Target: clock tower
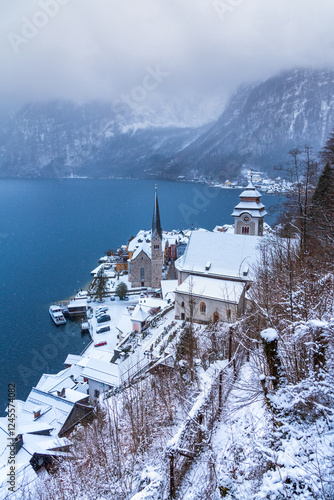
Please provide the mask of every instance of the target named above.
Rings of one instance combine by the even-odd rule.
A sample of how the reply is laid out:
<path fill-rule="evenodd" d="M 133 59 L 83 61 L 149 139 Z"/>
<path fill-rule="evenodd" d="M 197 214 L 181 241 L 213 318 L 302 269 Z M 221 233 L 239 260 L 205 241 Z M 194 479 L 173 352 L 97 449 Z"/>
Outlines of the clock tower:
<path fill-rule="evenodd" d="M 261 194 L 254 186 L 251 180 L 244 191 L 239 195 L 241 200 L 238 205 L 234 209 L 232 215 L 235 221 L 235 234 L 245 234 L 259 236 L 263 236 L 263 218 L 267 213 L 264 205 L 260 202 Z"/>

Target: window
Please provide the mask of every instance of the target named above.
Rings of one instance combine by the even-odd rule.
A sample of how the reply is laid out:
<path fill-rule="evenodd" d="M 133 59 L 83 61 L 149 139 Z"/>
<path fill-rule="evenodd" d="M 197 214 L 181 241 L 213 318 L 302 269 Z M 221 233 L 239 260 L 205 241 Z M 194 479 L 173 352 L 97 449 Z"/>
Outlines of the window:
<path fill-rule="evenodd" d="M 140 280 L 141 282 L 145 281 L 145 268 L 141 268 L 140 271 Z"/>
<path fill-rule="evenodd" d="M 185 320 L 185 313 L 181 313 L 181 320 Z"/>
<path fill-rule="evenodd" d="M 156 245 L 155 243 L 154 248 L 155 249 L 159 249 L 159 245 Z"/>
<path fill-rule="evenodd" d="M 184 308 L 185 304 L 183 300 L 181 303 L 181 307 Z"/>
<path fill-rule="evenodd" d="M 206 312 L 206 308 L 207 310 L 205 302 L 201 302 L 200 305 L 200 312 L 203 314 L 207 313 Z"/>
<path fill-rule="evenodd" d="M 96 389 L 94 391 L 94 397 L 97 398 L 99 397 L 100 393 L 100 391 Z"/>
<path fill-rule="evenodd" d="M 242 234 L 249 234 L 249 227 L 243 226 L 242 229 Z"/>
<path fill-rule="evenodd" d="M 231 318 L 231 310 L 229 309 L 227 309 L 226 312 L 227 319 L 230 320 Z"/>

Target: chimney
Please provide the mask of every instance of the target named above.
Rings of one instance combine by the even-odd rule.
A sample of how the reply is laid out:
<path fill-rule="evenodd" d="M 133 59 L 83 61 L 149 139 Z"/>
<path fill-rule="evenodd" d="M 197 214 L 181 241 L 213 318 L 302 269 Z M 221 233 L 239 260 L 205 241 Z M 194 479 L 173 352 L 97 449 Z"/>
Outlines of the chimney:
<path fill-rule="evenodd" d="M 41 415 L 41 408 L 39 407 L 37 407 L 33 409 L 34 420 L 38 419 Z"/>

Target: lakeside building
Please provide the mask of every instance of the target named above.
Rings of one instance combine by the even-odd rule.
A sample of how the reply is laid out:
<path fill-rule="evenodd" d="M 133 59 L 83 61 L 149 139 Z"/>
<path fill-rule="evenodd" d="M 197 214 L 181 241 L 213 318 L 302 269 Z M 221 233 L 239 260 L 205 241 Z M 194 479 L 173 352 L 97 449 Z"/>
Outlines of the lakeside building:
<path fill-rule="evenodd" d="M 156 188 L 153 214 L 151 236 L 150 240 L 146 238 L 141 243 L 135 250 L 129 260 L 129 281 L 133 287 L 141 287 L 160 288 L 162 277 L 162 270 L 164 259 L 164 253 L 161 222 L 160 219 L 160 214 L 158 201 L 157 188 Z"/>
<path fill-rule="evenodd" d="M 218 226 L 214 232 L 206 231 L 193 231 L 190 237 L 189 242 L 183 255 L 177 260 L 175 265 L 178 275 L 178 286 L 175 292 L 175 318 L 183 320 L 191 318 L 197 322 L 222 321 L 233 322 L 244 311 L 246 304 L 245 294 L 253 279 L 252 270 L 259 257 L 261 243 L 263 235 L 263 219 L 266 214 L 265 207 L 260 201 L 261 195 L 250 181 L 246 188 L 240 195 L 241 201 L 236 205 L 232 214 L 235 220 L 235 224 L 233 233 L 228 227 Z"/>

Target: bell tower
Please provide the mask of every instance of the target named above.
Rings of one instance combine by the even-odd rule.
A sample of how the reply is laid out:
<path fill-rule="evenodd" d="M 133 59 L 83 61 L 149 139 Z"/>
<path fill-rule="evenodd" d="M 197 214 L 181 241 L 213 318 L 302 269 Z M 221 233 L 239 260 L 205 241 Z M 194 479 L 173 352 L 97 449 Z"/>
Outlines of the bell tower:
<path fill-rule="evenodd" d="M 157 187 L 155 187 L 155 197 L 153 215 L 152 223 L 151 244 L 151 284 L 152 288 L 158 288 L 161 286 L 162 274 L 163 259 L 162 240 L 162 232 L 159 209 L 157 190 Z"/>
<path fill-rule="evenodd" d="M 241 200 L 238 205 L 234 209 L 232 215 L 235 221 L 235 225 L 234 234 L 245 234 L 259 236 L 263 236 L 263 219 L 266 214 L 265 206 L 261 203 L 260 199 L 262 195 L 254 186 L 252 182 L 252 175 L 251 179 L 245 190 L 239 195 Z"/>

